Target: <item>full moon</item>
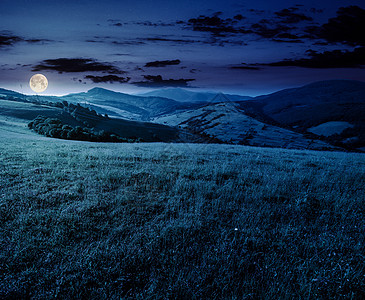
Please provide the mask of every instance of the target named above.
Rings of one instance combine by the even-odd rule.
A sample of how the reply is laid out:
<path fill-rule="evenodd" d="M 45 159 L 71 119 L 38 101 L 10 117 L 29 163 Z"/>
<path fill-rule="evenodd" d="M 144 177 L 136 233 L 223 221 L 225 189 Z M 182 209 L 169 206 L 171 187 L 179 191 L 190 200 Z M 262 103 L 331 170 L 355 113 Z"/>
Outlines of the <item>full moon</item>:
<path fill-rule="evenodd" d="M 40 93 L 46 90 L 48 86 L 48 81 L 46 77 L 44 75 L 40 74 L 35 74 L 30 78 L 30 82 L 29 83 L 32 90 L 37 93 Z"/>

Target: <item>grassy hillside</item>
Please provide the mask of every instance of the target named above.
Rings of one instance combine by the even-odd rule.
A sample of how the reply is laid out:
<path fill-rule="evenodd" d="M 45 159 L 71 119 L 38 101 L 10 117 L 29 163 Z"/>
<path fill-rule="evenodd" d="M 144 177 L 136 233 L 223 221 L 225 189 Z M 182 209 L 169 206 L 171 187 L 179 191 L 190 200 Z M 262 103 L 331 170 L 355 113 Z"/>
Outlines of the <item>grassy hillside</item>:
<path fill-rule="evenodd" d="M 0 154 L 0 299 L 49 298 L 72 299 L 221 299 L 346 298 L 359 299 L 365 296 L 364 238 L 365 215 L 364 204 L 365 154 L 285 150 L 226 145 L 172 144 L 101 144 L 48 139 L 29 132 L 25 140 L 23 128 L 7 132 L 12 125 L 0 128 Z"/>
<path fill-rule="evenodd" d="M 28 121 L 32 120 L 39 115 L 43 115 L 49 117 L 55 117 L 55 116 L 59 117 L 62 113 L 62 109 L 55 107 L 51 107 L 44 105 L 39 105 L 31 103 L 27 103 L 14 101 L 11 101 L 0 99 L 0 115 L 12 118 L 16 118 L 21 120 Z"/>
<path fill-rule="evenodd" d="M 62 102 L 57 102 L 59 107 L 43 104 L 44 105 L 26 102 L 19 102 L 23 100 L 17 97 L 16 100 L 6 100 L 0 98 L 0 116 L 6 119 L 8 118 L 15 119 L 19 122 L 23 122 L 24 126 L 39 115 L 61 120 L 63 124 L 67 124 L 73 126 L 86 126 L 92 128 L 96 131 L 106 131 L 116 134 L 122 138 L 140 138 L 145 141 L 152 142 L 161 141 L 165 142 L 187 140 L 191 140 L 193 137 L 185 135 L 178 129 L 163 125 L 145 122 L 132 121 L 120 119 L 112 119 L 99 115 L 95 112 L 78 105 L 68 104 L 65 106 Z"/>
<path fill-rule="evenodd" d="M 208 139 L 221 143 L 268 147 L 292 149 L 329 150 L 340 150 L 340 149 L 322 141 L 308 138 L 302 134 L 276 126 L 261 122 L 247 115 L 239 108 L 239 104 L 226 102 L 224 103 L 217 103 L 204 106 L 202 108 L 180 112 L 162 116 L 154 119 L 153 122 L 171 126 L 176 126 L 204 136 Z"/>
<path fill-rule="evenodd" d="M 313 132 L 313 128 L 324 124 L 328 128 L 328 132 L 336 132 L 336 122 L 346 122 L 351 126 L 341 131 L 328 135 L 324 139 L 332 144 L 352 149 L 360 148 L 365 146 L 365 124 L 364 120 L 365 108 L 365 82 L 346 80 L 331 80 L 327 81 L 317 82 L 298 88 L 287 89 L 268 95 L 256 97 L 253 101 L 243 101 L 239 103 L 246 113 L 260 120 L 288 128 L 302 133 Z M 334 128 L 330 127 L 334 124 Z"/>

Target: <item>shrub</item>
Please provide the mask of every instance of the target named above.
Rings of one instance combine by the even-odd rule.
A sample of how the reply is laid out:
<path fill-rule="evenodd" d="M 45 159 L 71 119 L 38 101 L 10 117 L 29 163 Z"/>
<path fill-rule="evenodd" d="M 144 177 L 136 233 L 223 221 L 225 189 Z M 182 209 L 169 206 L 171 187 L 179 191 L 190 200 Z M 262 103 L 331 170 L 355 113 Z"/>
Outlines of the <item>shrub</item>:
<path fill-rule="evenodd" d="M 36 117 L 33 121 L 29 122 L 28 128 L 33 130 L 38 133 L 44 135 L 48 137 L 58 138 L 72 140 L 77 140 L 97 142 L 138 142 L 143 141 L 139 138 L 130 138 L 128 139 L 119 137 L 119 136 L 113 133 L 105 132 L 104 130 L 96 131 L 93 127 L 92 129 L 85 127 L 77 126 L 74 128 L 67 124 L 63 124 L 61 120 L 56 118 L 49 118 L 40 115 Z"/>

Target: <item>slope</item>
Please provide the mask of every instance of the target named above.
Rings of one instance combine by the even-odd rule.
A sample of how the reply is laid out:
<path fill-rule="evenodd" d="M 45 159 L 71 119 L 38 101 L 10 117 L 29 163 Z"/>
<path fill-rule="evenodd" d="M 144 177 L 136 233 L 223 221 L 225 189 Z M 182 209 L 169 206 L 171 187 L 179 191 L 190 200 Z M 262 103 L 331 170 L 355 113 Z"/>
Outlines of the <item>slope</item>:
<path fill-rule="evenodd" d="M 191 104 L 183 104 L 173 100 L 161 97 L 144 97 L 131 95 L 112 91 L 100 88 L 94 88 L 85 93 L 72 94 L 61 97 L 61 100 L 65 100 L 72 103 L 82 103 L 90 106 L 97 111 L 103 113 L 107 113 L 111 116 L 119 117 L 131 120 L 147 121 L 154 117 L 175 111 L 192 107 Z"/>
<path fill-rule="evenodd" d="M 159 141 L 169 142 L 181 140 L 179 129 L 163 125 L 144 122 L 140 122 L 117 119 L 112 119 L 102 116 L 94 111 L 90 110 L 79 105 L 67 104 L 59 102 L 56 104 L 52 103 L 46 104 L 39 104 L 21 101 L 17 98 L 11 98 L 11 100 L 5 100 L 4 97 L 0 99 L 0 115 L 2 124 L 8 126 L 15 123 L 19 127 L 25 127 L 28 123 L 39 115 L 60 119 L 62 123 L 70 125 L 74 127 L 77 126 L 93 128 L 93 130 L 98 131 L 104 130 L 118 135 L 124 138 L 140 138 L 148 142 Z"/>
<path fill-rule="evenodd" d="M 364 118 L 365 112 L 365 82 L 346 80 L 332 80 L 328 81 L 317 82 L 298 88 L 284 90 L 268 95 L 257 97 L 251 101 L 240 102 L 240 107 L 253 117 L 281 126 L 287 127 L 300 132 L 311 132 L 314 134 L 320 132 L 318 135 L 332 142 L 339 142 L 350 147 L 365 147 L 365 122 Z M 317 131 L 316 127 L 321 125 L 328 130 L 328 134 L 322 134 L 323 130 Z M 339 122 L 346 122 L 341 124 L 348 126 L 338 126 Z"/>
<path fill-rule="evenodd" d="M 240 109 L 238 104 L 227 102 L 208 105 L 198 109 L 162 116 L 155 119 L 152 121 L 171 126 L 176 126 L 204 136 L 215 142 L 238 144 L 242 144 L 254 146 L 262 146 L 295 149 L 314 149 L 318 150 L 329 149 L 335 149 L 335 147 L 321 141 L 306 138 L 300 133 L 295 132 L 275 126 L 263 123 L 247 115 Z"/>

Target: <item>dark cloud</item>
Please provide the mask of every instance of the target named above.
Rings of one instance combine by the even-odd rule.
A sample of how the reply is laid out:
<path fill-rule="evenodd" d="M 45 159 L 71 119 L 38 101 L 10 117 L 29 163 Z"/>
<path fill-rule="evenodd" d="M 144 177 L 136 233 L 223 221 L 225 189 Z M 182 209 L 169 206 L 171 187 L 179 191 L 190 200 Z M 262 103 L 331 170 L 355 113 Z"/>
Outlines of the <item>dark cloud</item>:
<path fill-rule="evenodd" d="M 145 21 L 141 21 L 143 22 L 133 22 L 133 24 L 142 26 L 153 27 L 167 27 L 174 26 L 178 23 L 177 22 L 173 23 L 157 22 Z"/>
<path fill-rule="evenodd" d="M 270 39 L 275 38 L 280 35 L 287 34 L 288 36 L 289 32 L 294 28 L 283 24 L 279 24 L 273 21 L 267 20 L 268 19 L 264 19 L 254 24 L 251 27 L 252 32 L 262 37 Z"/>
<path fill-rule="evenodd" d="M 93 43 L 106 43 L 119 46 L 139 45 L 142 45 L 146 43 L 142 40 L 144 39 L 124 40 L 116 40 L 113 38 L 109 36 L 95 36 L 91 39 L 84 40 L 86 41 L 84 42 Z"/>
<path fill-rule="evenodd" d="M 192 18 L 188 20 L 187 25 L 195 31 L 208 32 L 217 35 L 223 35 L 229 33 L 248 33 L 251 32 L 246 30 L 242 27 L 236 26 L 237 22 L 245 18 L 241 15 L 237 15 L 235 19 L 228 18 L 224 19 L 220 17 L 221 12 L 217 12 L 212 16 L 207 16 L 201 15 L 197 18 Z"/>
<path fill-rule="evenodd" d="M 110 26 L 114 26 L 119 27 L 123 26 L 123 22 L 122 24 L 121 20 L 117 19 L 108 19 L 107 22 L 108 22 Z M 124 24 L 126 24 L 125 22 Z"/>
<path fill-rule="evenodd" d="M 160 21 L 159 22 L 143 21 L 126 22 L 122 23 L 123 22 L 119 19 L 109 19 L 107 20 L 110 26 L 122 27 L 124 25 L 136 25 L 150 27 L 160 27 L 175 26 L 180 23 L 177 22 L 169 23 L 168 23 Z"/>
<path fill-rule="evenodd" d="M 52 42 L 54 42 L 53 40 L 45 39 L 28 39 L 24 40 L 28 43 L 35 44 L 44 44 Z"/>
<path fill-rule="evenodd" d="M 244 19 L 245 19 L 247 18 L 241 15 L 242 14 L 238 14 L 233 17 L 236 21 L 237 20 L 240 21 Z"/>
<path fill-rule="evenodd" d="M 124 72 L 113 66 L 107 63 L 96 62 L 96 60 L 87 58 L 59 58 L 57 59 L 50 59 L 42 61 L 41 63 L 33 67 L 33 71 L 53 70 L 61 73 L 64 72 L 70 73 L 73 72 L 91 72 L 89 71 L 106 72 L 116 74 L 120 74 L 124 73 Z"/>
<path fill-rule="evenodd" d="M 318 41 L 314 43 L 312 44 L 314 45 L 327 46 L 331 43 L 323 41 Z"/>
<path fill-rule="evenodd" d="M 146 75 L 142 76 L 146 79 L 146 81 L 134 82 L 133 84 L 138 86 L 145 87 L 168 87 L 166 86 L 173 87 L 186 87 L 188 86 L 188 82 L 196 80 L 194 79 L 163 79 L 161 75 Z"/>
<path fill-rule="evenodd" d="M 191 29 L 195 31 L 208 32 L 214 37 L 221 40 L 211 43 L 214 44 L 223 45 L 222 40 L 223 37 L 238 37 L 250 34 L 256 34 L 262 38 L 284 43 L 301 43 L 303 39 L 320 39 L 317 34 L 318 26 L 311 26 L 314 28 L 309 28 L 308 23 L 313 24 L 313 18 L 303 13 L 302 8 L 296 5 L 296 6 L 283 9 L 274 13 L 270 16 L 255 23 L 248 23 L 247 19 L 243 14 L 238 14 L 230 18 L 223 18 L 219 12 L 209 16 L 201 15 L 199 17 L 189 19 L 186 23 L 186 29 Z M 245 13 L 252 14 L 262 14 L 266 12 L 262 10 L 248 9 Z M 304 31 L 304 25 L 307 25 L 308 31 Z M 317 12 L 313 10 L 312 13 Z M 298 26 L 299 23 L 303 23 Z"/>
<path fill-rule="evenodd" d="M 131 54 L 129 53 L 115 53 L 117 54 L 113 54 L 111 55 L 118 56 L 131 56 Z"/>
<path fill-rule="evenodd" d="M 284 9 L 274 13 L 279 18 L 282 23 L 290 23 L 288 24 L 294 23 L 298 23 L 304 21 L 313 21 L 313 18 L 305 15 L 304 14 L 295 12 L 296 11 L 299 9 L 296 7 L 290 7 L 292 8 Z"/>
<path fill-rule="evenodd" d="M 339 42 L 346 43 L 354 45 L 365 45 L 365 10 L 357 6 L 350 6 L 348 7 L 341 7 L 337 12 L 337 17 L 329 19 L 328 23 L 322 25 L 319 29 L 319 37 L 323 38 L 330 42 Z"/>
<path fill-rule="evenodd" d="M 115 40 L 115 41 L 110 42 L 115 45 L 122 46 L 138 45 L 142 45 L 146 43 L 145 42 L 138 40 L 118 40 L 120 41 Z"/>
<path fill-rule="evenodd" d="M 297 39 L 290 39 L 280 38 L 282 39 L 278 38 L 274 38 L 271 40 L 279 43 L 304 43 L 303 40 Z"/>
<path fill-rule="evenodd" d="M 174 60 L 173 60 L 155 61 L 146 63 L 144 67 L 163 67 L 171 65 L 178 65 L 182 62 L 178 59 Z"/>
<path fill-rule="evenodd" d="M 110 42 L 112 38 L 113 37 L 107 36 L 95 36 L 91 39 L 84 40 L 87 42 L 92 43 L 101 43 Z"/>
<path fill-rule="evenodd" d="M 251 64 L 241 63 L 243 64 L 232 66 L 231 65 L 230 69 L 234 69 L 251 70 L 260 70 L 261 68 L 255 64 Z"/>
<path fill-rule="evenodd" d="M 130 79 L 130 77 L 122 77 L 114 75 L 98 76 L 90 75 L 88 75 L 83 78 L 88 79 L 94 82 L 95 83 L 108 83 L 106 82 L 112 83 L 116 82 L 121 83 L 125 83 L 129 81 Z"/>
<path fill-rule="evenodd" d="M 284 33 L 280 33 L 275 36 L 277 38 L 284 39 L 293 40 L 297 40 L 301 38 L 297 35 L 286 32 L 282 32 Z"/>
<path fill-rule="evenodd" d="M 53 40 L 45 39 L 41 39 L 33 38 L 27 39 L 23 37 L 15 35 L 9 31 L 2 31 L 4 32 L 0 32 L 0 47 L 5 46 L 12 46 L 17 43 L 21 42 L 25 42 L 31 44 L 36 44 L 40 43 L 43 44 L 51 42 L 53 42 Z"/>
<path fill-rule="evenodd" d="M 311 8 L 310 7 L 310 12 L 313 13 L 322 13 L 325 11 L 323 9 Z"/>
<path fill-rule="evenodd" d="M 159 37 L 152 37 L 150 38 L 142 38 L 138 40 L 140 40 L 150 42 L 171 42 L 177 44 L 184 44 L 199 43 L 198 41 L 189 39 L 174 39 Z"/>
<path fill-rule="evenodd" d="M 225 46 L 226 44 L 233 45 L 245 45 L 247 44 L 243 41 L 231 40 L 222 38 L 215 35 L 212 35 L 212 36 L 206 39 L 193 40 L 191 39 L 178 39 L 170 38 L 158 37 L 144 38 L 140 38 L 137 40 L 142 41 L 143 41 L 147 43 L 150 42 L 156 42 L 156 43 L 160 42 L 173 43 L 174 45 L 181 44 L 179 45 L 190 44 L 207 44 L 212 45 Z"/>
<path fill-rule="evenodd" d="M 18 36 L 5 33 L 1 34 L 0 35 L 0 47 L 5 46 L 11 46 L 20 41 L 24 41 L 22 40 L 24 39 Z"/>
<path fill-rule="evenodd" d="M 311 25 L 303 28 L 303 32 L 304 32 L 306 38 L 311 39 L 320 39 L 321 28 L 319 26 Z"/>
<path fill-rule="evenodd" d="M 294 7 L 295 8 L 284 9 L 278 12 L 276 12 L 274 17 L 270 19 L 263 19 L 256 23 L 252 24 L 248 24 L 249 28 L 243 27 L 240 21 L 247 19 L 240 14 L 235 16 L 232 18 L 223 18 L 217 13 L 211 16 L 206 16 L 202 15 L 197 18 L 193 18 L 188 20 L 186 28 L 191 28 L 195 31 L 209 32 L 213 34 L 214 37 L 219 38 L 228 35 L 232 35 L 236 36 L 248 34 L 255 34 L 267 39 L 272 39 L 274 38 L 281 42 L 294 42 L 294 40 L 299 40 L 301 37 L 290 32 L 298 28 L 287 25 L 305 21 L 312 21 L 312 18 L 295 11 L 299 9 Z M 285 37 L 281 37 L 280 35 L 286 35 Z M 253 12 L 257 13 L 254 9 Z"/>
<path fill-rule="evenodd" d="M 345 43 L 351 45 L 365 45 L 365 10 L 357 6 L 342 7 L 337 12 L 337 17 L 329 19 L 327 23 L 320 26 L 315 24 L 312 16 L 308 15 L 300 5 L 295 6 L 283 9 L 274 13 L 270 16 L 255 23 L 249 23 L 244 15 L 238 14 L 231 18 L 223 18 L 220 11 L 209 16 L 201 15 L 198 17 L 189 19 L 185 24 L 185 29 L 210 33 L 213 39 L 205 41 L 200 40 L 199 43 L 208 43 L 214 45 L 232 44 L 234 41 L 224 40 L 224 38 L 239 37 L 249 34 L 254 34 L 260 36 L 261 38 L 283 43 L 301 43 L 305 40 L 311 40 L 318 43 L 330 42 L 331 43 L 336 42 Z M 312 8 L 308 10 L 312 15 L 324 12 L 320 9 Z M 245 13 L 261 14 L 265 12 L 252 9 L 248 9 Z"/>
<path fill-rule="evenodd" d="M 253 13 L 257 15 L 261 15 L 261 14 L 265 13 L 265 10 L 253 9 L 248 9 L 248 12 Z"/>
<path fill-rule="evenodd" d="M 273 66 L 293 66 L 311 68 L 356 68 L 361 67 L 365 65 L 365 47 L 361 47 L 354 49 L 354 51 L 340 51 L 342 50 L 327 51 L 320 53 L 312 50 L 308 50 L 307 52 L 311 58 L 305 58 L 294 60 L 285 60 L 277 62 L 266 64 L 264 65 Z"/>

